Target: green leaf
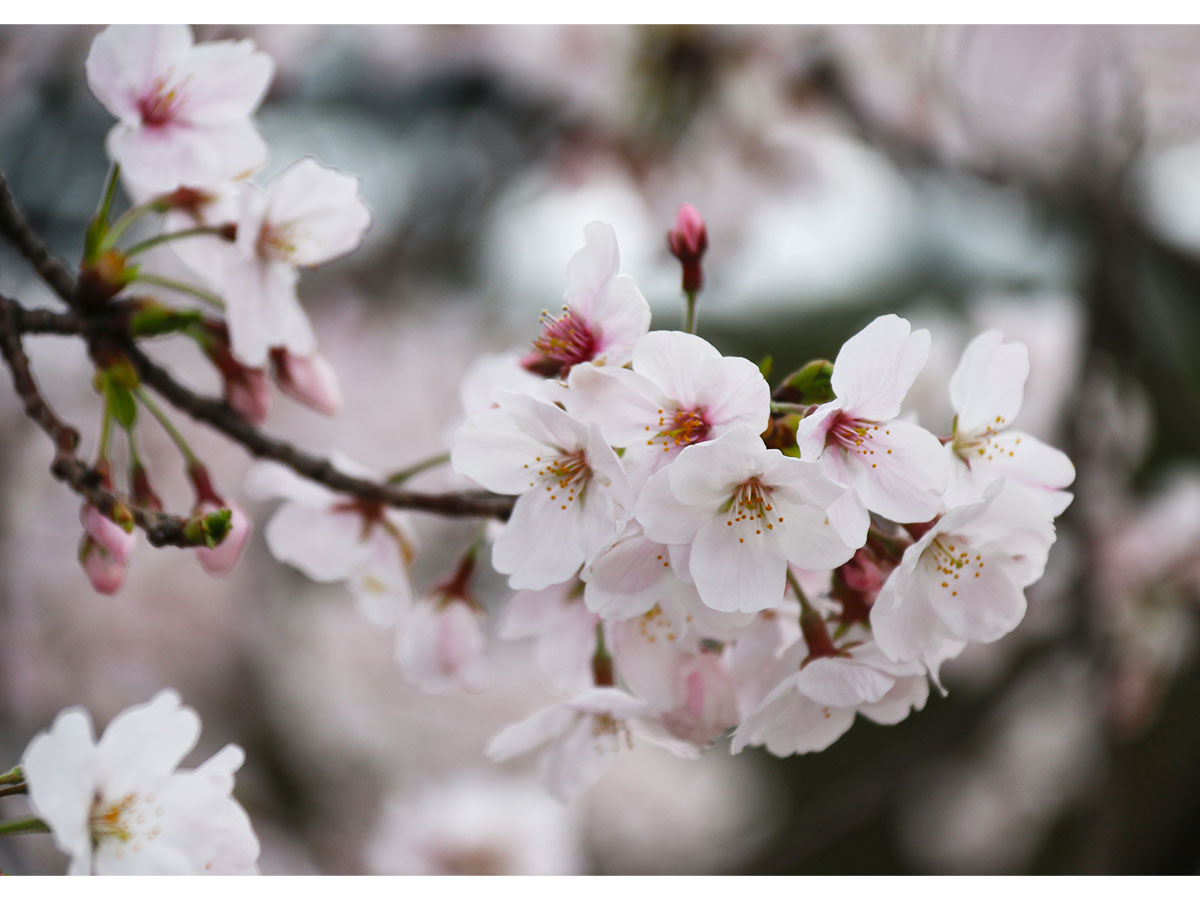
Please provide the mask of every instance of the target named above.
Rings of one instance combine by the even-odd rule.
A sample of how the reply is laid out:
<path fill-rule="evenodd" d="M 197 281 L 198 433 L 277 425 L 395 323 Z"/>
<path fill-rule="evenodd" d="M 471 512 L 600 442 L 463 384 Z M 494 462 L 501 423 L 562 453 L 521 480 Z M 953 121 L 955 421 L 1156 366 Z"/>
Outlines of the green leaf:
<path fill-rule="evenodd" d="M 774 395 L 774 400 L 802 405 L 819 405 L 835 399 L 836 395 L 832 388 L 831 379 L 833 371 L 833 364 L 826 360 L 813 360 L 784 379 Z"/>
<path fill-rule="evenodd" d="M 110 413 L 125 430 L 131 429 L 136 421 L 137 411 L 136 401 L 131 391 L 117 380 L 110 375 L 105 381 L 106 389 L 106 397 Z"/>

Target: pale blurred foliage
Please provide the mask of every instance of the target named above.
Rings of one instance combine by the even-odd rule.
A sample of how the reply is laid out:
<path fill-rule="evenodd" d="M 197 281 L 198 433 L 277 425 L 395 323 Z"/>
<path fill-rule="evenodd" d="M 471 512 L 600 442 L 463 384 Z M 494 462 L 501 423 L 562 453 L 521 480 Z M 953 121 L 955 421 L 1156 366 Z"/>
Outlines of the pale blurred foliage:
<path fill-rule="evenodd" d="M 822 756 L 779 761 L 718 746 L 698 764 L 646 747 L 630 752 L 573 808 L 537 820 L 559 828 L 561 869 L 599 872 L 834 871 L 1080 871 L 1196 864 L 1200 825 L 1165 787 L 1200 745 L 1179 707 L 1198 698 L 1194 644 L 1197 586 L 1195 375 L 1200 349 L 1188 261 L 1199 251 L 1200 33 L 1194 28 L 403 28 L 202 26 L 197 37 L 250 36 L 278 59 L 278 80 L 258 119 L 272 149 L 265 178 L 306 153 L 359 175 L 376 223 L 358 254 L 303 279 L 300 292 L 347 397 L 343 413 L 328 421 L 279 395 L 267 429 L 318 451 L 338 450 L 381 472 L 442 452 L 460 414 L 457 382 L 479 354 L 526 348 L 541 309 L 559 305 L 567 260 L 590 220 L 608 220 L 661 328 L 679 327 L 678 276 L 664 233 L 684 199 L 706 215 L 711 243 L 699 328 L 725 352 L 774 357 L 776 377 L 813 356 L 833 357 L 842 341 L 878 312 L 902 312 L 933 333 L 931 358 L 906 407 L 937 434 L 950 432 L 947 382 L 967 341 L 987 327 L 1029 344 L 1032 367 L 1019 427 L 1069 449 L 1080 470 L 1076 499 L 1020 630 L 947 666 L 949 696 L 894 730 L 862 724 Z M 175 686 L 206 722 L 199 756 L 233 740 L 248 750 L 237 788 L 264 842 L 264 872 L 382 872 L 424 815 L 449 846 L 492 846 L 488 792 L 527 791 L 534 760 L 490 768 L 481 750 L 492 733 L 547 703 L 527 646 L 496 644 L 496 684 L 486 694 L 425 696 L 402 681 L 390 635 L 362 622 L 342 587 L 317 585 L 270 559 L 260 538 L 270 507 L 249 507 L 258 531 L 241 566 L 225 580 L 207 578 L 187 552 L 140 547 L 118 597 L 93 596 L 76 562 L 79 501 L 49 477 L 50 445 L 0 390 L 0 768 L 65 705 L 85 704 L 99 723 L 164 686 Z M 0 161 L 17 195 L 60 253 L 74 260 L 103 178 L 105 118 L 82 81 L 91 28 L 1 28 L 0 33 Z M 99 410 L 83 348 L 59 337 L 27 341 L 44 393 L 94 450 Z M 1115 251 L 1095 237 L 1106 201 L 1128 211 L 1127 230 L 1157 253 L 1129 266 L 1118 292 L 1140 329 L 1112 323 L 1095 287 Z M 474 531 L 472 524 L 419 517 L 421 587 L 443 578 Z M 154 483 L 172 510 L 184 510 L 190 497 L 175 450 L 152 421 L 139 431 Z M 239 497 L 248 457 L 182 415 L 175 417 L 226 492 Z M 217 392 L 217 378 L 186 342 L 161 341 L 152 350 L 197 390 Z M 51 872 L 63 867 L 48 840 L 0 843 L 0 870 Z M 55 305 L 6 247 L 0 251 L 0 292 L 34 305 Z M 494 611 L 504 596 L 502 579 L 485 571 L 479 589 Z M 1130 773 L 1148 760 L 1162 773 L 1150 789 Z M 452 487 L 448 471 L 430 472 L 416 486 Z M 1142 844 L 1120 829 L 1149 821 Z M 500 866 L 467 850 L 462 866 Z M 1141 795 L 1152 808 L 1145 818 L 1130 812 Z"/>

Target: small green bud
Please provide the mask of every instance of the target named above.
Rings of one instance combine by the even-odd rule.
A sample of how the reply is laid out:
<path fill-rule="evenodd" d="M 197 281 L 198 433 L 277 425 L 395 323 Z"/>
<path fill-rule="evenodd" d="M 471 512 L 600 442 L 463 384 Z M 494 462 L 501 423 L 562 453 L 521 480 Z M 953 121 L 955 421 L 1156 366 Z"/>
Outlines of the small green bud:
<path fill-rule="evenodd" d="M 837 398 L 831 383 L 833 364 L 826 360 L 813 360 L 784 379 L 774 395 L 774 400 L 801 405 L 819 405 Z"/>

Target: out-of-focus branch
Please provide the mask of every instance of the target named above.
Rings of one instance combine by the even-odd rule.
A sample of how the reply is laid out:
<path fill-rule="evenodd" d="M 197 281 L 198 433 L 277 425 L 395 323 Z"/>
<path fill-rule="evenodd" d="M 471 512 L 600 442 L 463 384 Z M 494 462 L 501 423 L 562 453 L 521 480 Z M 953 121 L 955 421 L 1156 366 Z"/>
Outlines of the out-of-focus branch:
<path fill-rule="evenodd" d="M 50 470 L 55 478 L 67 484 L 110 519 L 120 521 L 128 516 L 145 532 L 148 540 L 154 546 L 194 547 L 196 543 L 185 536 L 186 519 L 138 506 L 128 499 L 104 487 L 102 473 L 84 463 L 75 453 L 80 440 L 78 431 L 60 419 L 44 400 L 33 376 L 21 340 L 19 322 L 27 313 L 14 301 L 0 296 L 0 351 L 11 372 L 16 393 L 23 403 L 25 412 L 51 439 L 55 447 L 55 455 Z"/>
<path fill-rule="evenodd" d="M 198 395 L 175 380 L 171 374 L 152 360 L 130 339 L 122 348 L 142 381 L 178 409 L 219 431 L 257 457 L 280 462 L 306 478 L 340 493 L 349 494 L 369 503 L 379 503 L 393 507 L 452 516 L 506 517 L 512 509 L 514 498 L 485 492 L 463 492 L 432 494 L 410 491 L 398 486 L 350 476 L 338 470 L 329 460 L 312 455 L 283 440 L 267 436 L 239 416 L 223 401 Z"/>
<path fill-rule="evenodd" d="M 225 435 L 256 457 L 278 461 L 312 481 L 370 503 L 451 516 L 508 517 L 515 499 L 486 492 L 463 492 L 432 494 L 410 491 L 398 486 L 350 476 L 338 470 L 330 461 L 305 452 L 286 442 L 266 435 L 237 415 L 225 402 L 195 394 L 147 356 L 133 339 L 108 323 L 104 309 L 70 316 L 24 309 L 18 303 L 2 299 L 5 318 L 5 354 L 28 413 L 50 434 L 59 450 L 54 469 L 55 476 L 68 481 L 80 493 L 84 487 L 106 503 L 94 503 L 108 517 L 119 498 L 97 486 L 89 468 L 77 459 L 71 462 L 79 434 L 59 421 L 40 398 L 20 342 L 20 332 L 93 335 L 100 334 L 117 345 L 135 367 L 139 378 L 177 408 Z M 77 284 L 64 264 L 53 257 L 16 206 L 3 175 L 0 171 L 0 232 L 10 238 L 57 293 L 76 308 Z M 148 526 L 137 520 L 151 538 L 160 537 L 162 543 L 174 543 L 174 533 L 159 521 L 153 537 Z M 162 516 L 148 509 L 142 515 Z M 18 360 L 23 379 L 13 361 Z"/>
<path fill-rule="evenodd" d="M 4 234 L 30 262 L 37 273 L 68 305 L 75 305 L 76 282 L 70 270 L 55 257 L 30 225 L 15 203 L 4 175 L 0 171 L 0 233 Z"/>

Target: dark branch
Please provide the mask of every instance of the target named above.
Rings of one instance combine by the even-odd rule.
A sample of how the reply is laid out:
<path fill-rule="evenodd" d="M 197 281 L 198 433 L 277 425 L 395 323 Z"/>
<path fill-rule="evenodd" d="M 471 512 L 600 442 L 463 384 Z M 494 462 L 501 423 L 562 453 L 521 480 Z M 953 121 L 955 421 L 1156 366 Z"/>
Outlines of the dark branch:
<path fill-rule="evenodd" d="M 334 467 L 328 460 L 309 454 L 284 441 L 267 436 L 241 418 L 222 401 L 198 395 L 176 381 L 172 375 L 149 358 L 131 341 L 127 341 L 123 349 L 143 382 L 151 387 L 174 406 L 224 434 L 254 456 L 280 462 L 305 477 L 340 493 L 351 494 L 362 500 L 394 507 L 452 516 L 507 517 L 513 507 L 514 498 L 483 492 L 432 494 L 409 491 L 401 487 L 346 475 Z"/>
<path fill-rule="evenodd" d="M 39 276 L 69 305 L 75 305 L 76 281 L 70 270 L 51 254 L 49 250 L 27 221 L 15 203 L 4 175 L 0 171 L 0 230 L 18 249 L 32 265 Z"/>
<path fill-rule="evenodd" d="M 185 537 L 184 530 L 188 520 L 138 506 L 128 499 L 104 487 L 102 473 L 84 463 L 76 454 L 80 434 L 56 415 L 41 395 L 31 370 L 20 336 L 19 321 L 27 312 L 14 301 L 0 296 L 0 350 L 11 372 L 15 390 L 23 403 L 25 412 L 53 441 L 56 451 L 50 469 L 55 478 L 65 483 L 110 519 L 120 521 L 122 511 L 128 511 L 137 525 L 145 531 L 148 541 L 155 546 L 195 546 Z"/>
<path fill-rule="evenodd" d="M 16 329 L 19 333 L 30 334 L 46 334 L 70 336 L 78 336 L 86 333 L 87 325 L 84 320 L 75 314 L 54 312 L 41 309 L 26 309 L 13 300 L 5 300 L 12 312 Z"/>

